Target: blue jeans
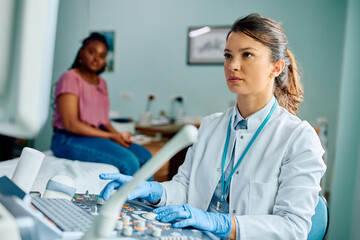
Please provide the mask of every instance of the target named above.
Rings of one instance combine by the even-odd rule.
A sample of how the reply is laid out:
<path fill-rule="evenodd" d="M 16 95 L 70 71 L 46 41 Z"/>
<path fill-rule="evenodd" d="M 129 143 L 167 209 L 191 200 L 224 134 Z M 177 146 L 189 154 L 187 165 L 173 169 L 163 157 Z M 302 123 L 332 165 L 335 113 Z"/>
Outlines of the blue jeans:
<path fill-rule="evenodd" d="M 54 132 L 53 137 L 52 135 L 51 150 L 56 157 L 82 161 L 111 164 L 119 169 L 120 173 L 128 175 L 132 175 L 151 158 L 151 154 L 147 149 L 140 145 L 133 143 L 128 149 L 110 140 L 104 138 L 80 136 L 67 132 Z"/>

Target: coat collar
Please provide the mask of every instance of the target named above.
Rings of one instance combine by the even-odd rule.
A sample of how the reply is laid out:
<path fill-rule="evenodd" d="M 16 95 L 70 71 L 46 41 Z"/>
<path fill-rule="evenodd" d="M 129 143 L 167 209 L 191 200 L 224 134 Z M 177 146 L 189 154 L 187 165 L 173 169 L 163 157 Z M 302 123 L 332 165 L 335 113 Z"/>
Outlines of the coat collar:
<path fill-rule="evenodd" d="M 264 107 L 258 111 L 249 116 L 245 119 L 247 122 L 247 127 L 249 130 L 256 129 L 259 127 L 266 117 L 274 103 L 275 103 L 275 96 L 272 96 L 272 97 L 265 107 Z M 232 129 L 234 130 L 235 127 L 238 123 L 239 122 L 244 119 L 241 115 L 238 109 L 237 104 L 233 107 L 232 116 Z"/>

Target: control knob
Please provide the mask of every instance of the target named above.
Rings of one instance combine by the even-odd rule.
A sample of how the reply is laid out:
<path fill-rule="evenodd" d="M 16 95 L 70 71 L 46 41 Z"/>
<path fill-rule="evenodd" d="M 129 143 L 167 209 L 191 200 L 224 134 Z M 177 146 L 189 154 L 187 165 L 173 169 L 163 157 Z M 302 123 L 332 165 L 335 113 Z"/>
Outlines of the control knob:
<path fill-rule="evenodd" d="M 124 226 L 123 229 L 123 235 L 126 235 L 124 236 L 130 237 L 131 236 L 133 232 L 133 228 L 129 226 Z"/>
<path fill-rule="evenodd" d="M 151 235 L 154 237 L 160 237 L 161 235 L 161 231 L 163 230 L 159 229 L 161 228 L 156 227 L 152 228 L 152 230 Z"/>

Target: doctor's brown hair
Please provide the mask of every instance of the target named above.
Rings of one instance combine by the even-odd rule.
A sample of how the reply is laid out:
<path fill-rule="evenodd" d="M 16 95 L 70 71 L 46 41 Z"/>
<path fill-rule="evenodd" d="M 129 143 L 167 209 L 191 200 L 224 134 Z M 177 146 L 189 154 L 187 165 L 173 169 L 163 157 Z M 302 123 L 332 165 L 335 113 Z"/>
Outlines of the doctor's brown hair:
<path fill-rule="evenodd" d="M 299 73 L 294 56 L 288 48 L 288 43 L 287 38 L 280 23 L 268 18 L 266 18 L 258 14 L 251 14 L 243 18 L 236 20 L 227 36 L 226 40 L 227 40 L 231 32 L 241 32 L 261 43 L 267 46 L 271 51 L 271 57 L 273 62 L 280 60 L 285 61 L 285 67 L 279 76 L 275 77 L 274 90 L 274 94 L 281 106 L 288 110 L 291 114 L 295 115 L 301 102 L 303 101 L 303 89 L 300 78 Z"/>

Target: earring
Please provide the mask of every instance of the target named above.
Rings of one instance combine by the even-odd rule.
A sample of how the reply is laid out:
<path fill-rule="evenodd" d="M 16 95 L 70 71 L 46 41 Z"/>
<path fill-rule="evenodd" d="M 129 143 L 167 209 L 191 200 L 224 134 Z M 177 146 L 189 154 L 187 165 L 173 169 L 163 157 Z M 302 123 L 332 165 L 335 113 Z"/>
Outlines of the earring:
<path fill-rule="evenodd" d="M 80 65 L 82 63 L 82 59 L 80 57 L 79 61 Z"/>

